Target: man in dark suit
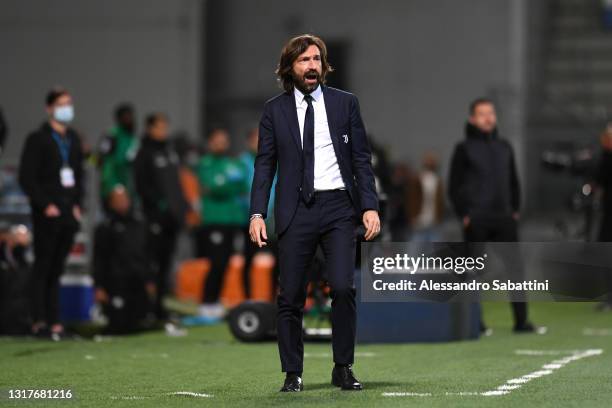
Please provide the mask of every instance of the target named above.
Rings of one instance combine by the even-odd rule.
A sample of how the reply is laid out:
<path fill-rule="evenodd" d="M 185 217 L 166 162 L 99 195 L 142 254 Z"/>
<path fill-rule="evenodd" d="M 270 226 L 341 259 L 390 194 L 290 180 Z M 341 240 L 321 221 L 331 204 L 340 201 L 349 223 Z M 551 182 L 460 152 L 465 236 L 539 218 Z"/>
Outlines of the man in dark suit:
<path fill-rule="evenodd" d="M 349 93 L 325 86 L 325 76 L 331 69 L 328 63 L 326 46 L 321 39 L 311 35 L 303 35 L 291 39 L 283 48 L 276 74 L 285 92 L 266 102 L 260 124 L 258 150 L 252 187 L 249 232 L 251 239 L 261 247 L 266 245 L 267 235 L 265 224 L 271 185 L 278 168 L 274 211 L 279 250 L 278 342 L 282 369 L 286 376 L 281 392 L 302 391 L 303 349 L 302 326 L 303 308 L 306 296 L 307 273 L 318 245 L 322 247 L 326 260 L 327 276 L 331 289 L 334 368 L 332 372 L 332 384 L 347 390 L 360 390 L 363 386 L 353 375 L 356 312 L 354 281 L 356 229 L 360 219 L 365 228 L 365 239 L 370 240 L 380 233 L 379 206 L 371 163 L 371 153 L 356 97 Z"/>

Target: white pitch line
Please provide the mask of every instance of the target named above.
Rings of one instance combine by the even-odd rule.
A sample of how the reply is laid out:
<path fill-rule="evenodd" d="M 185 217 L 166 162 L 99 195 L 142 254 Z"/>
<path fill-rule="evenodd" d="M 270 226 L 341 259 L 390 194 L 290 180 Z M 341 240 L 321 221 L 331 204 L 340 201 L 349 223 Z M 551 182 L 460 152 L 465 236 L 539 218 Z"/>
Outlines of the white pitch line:
<path fill-rule="evenodd" d="M 586 336 L 612 336 L 612 329 L 602 329 L 584 328 L 582 333 Z"/>
<path fill-rule="evenodd" d="M 122 399 L 123 400 L 143 400 L 148 398 L 150 397 L 140 396 L 111 396 L 111 399 L 114 400 Z"/>
<path fill-rule="evenodd" d="M 384 392 L 383 391 L 382 396 L 391 397 L 402 397 L 409 396 L 424 397 L 428 397 L 433 395 L 430 393 L 425 393 L 405 392 Z"/>
<path fill-rule="evenodd" d="M 448 396 L 477 396 L 480 394 L 477 392 L 446 392 L 445 395 Z"/>
<path fill-rule="evenodd" d="M 514 390 L 515 389 L 520 388 L 520 386 L 519 384 L 516 384 L 512 385 L 503 385 L 498 387 L 499 390 L 508 391 Z"/>
<path fill-rule="evenodd" d="M 480 395 L 485 396 L 500 396 L 505 395 L 510 393 L 510 391 L 500 390 L 491 390 L 493 391 L 489 391 L 481 393 L 480 394 Z"/>
<path fill-rule="evenodd" d="M 168 393 L 168 395 L 188 396 L 196 397 L 209 398 L 214 396 L 210 394 L 192 392 L 186 391 L 177 391 L 179 392 Z"/>
<path fill-rule="evenodd" d="M 555 360 L 549 363 L 543 365 L 540 369 L 522 376 L 508 380 L 503 384 L 492 390 L 482 393 L 483 396 L 494 396 L 505 395 L 514 390 L 519 388 L 523 385 L 534 379 L 549 375 L 571 362 L 590 357 L 602 354 L 604 350 L 598 349 L 590 349 L 586 350 L 576 350 L 569 356 L 561 359 Z M 544 356 L 549 354 L 540 354 Z M 538 354 L 530 354 L 534 356 Z M 535 352 L 537 350 L 531 350 Z"/>
<path fill-rule="evenodd" d="M 201 393 L 186 391 L 178 391 L 176 392 L 172 392 L 164 394 L 166 395 L 185 396 L 189 397 L 210 398 L 214 396 L 211 394 Z M 153 397 L 150 396 L 111 396 L 110 398 L 113 400 L 143 400 L 148 399 Z"/>
<path fill-rule="evenodd" d="M 603 353 L 603 349 L 589 349 L 585 350 L 570 350 L 566 351 L 556 350 L 515 350 L 515 353 L 521 355 L 532 355 L 536 356 L 553 355 L 572 353 L 568 356 L 545 364 L 537 370 L 520 377 L 509 379 L 503 384 L 492 390 L 481 392 L 447 392 L 443 395 L 450 396 L 501 396 L 506 395 L 534 379 L 549 375 L 573 361 L 577 361 L 584 358 L 600 355 Z M 388 397 L 429 397 L 434 395 L 431 393 L 399 392 L 384 392 L 380 395 Z"/>

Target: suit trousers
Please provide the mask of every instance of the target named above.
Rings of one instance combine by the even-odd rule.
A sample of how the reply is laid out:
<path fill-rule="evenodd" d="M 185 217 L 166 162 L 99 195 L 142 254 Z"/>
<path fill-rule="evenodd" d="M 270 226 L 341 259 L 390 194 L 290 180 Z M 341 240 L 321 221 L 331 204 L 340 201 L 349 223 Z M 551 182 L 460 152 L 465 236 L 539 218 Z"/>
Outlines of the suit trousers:
<path fill-rule="evenodd" d="M 280 359 L 283 372 L 303 372 L 303 337 L 302 320 L 310 269 L 317 247 L 321 246 L 325 259 L 325 274 L 331 289 L 332 309 L 331 314 L 333 359 L 336 364 L 353 364 L 354 353 L 356 318 L 356 308 L 354 278 L 357 216 L 348 192 L 344 190 L 315 192 L 313 201 L 307 204 L 300 200 L 294 218 L 289 226 L 278 238 L 280 266 L 277 325 Z"/>
<path fill-rule="evenodd" d="M 511 216 L 497 217 L 486 219 L 475 218 L 471 220 L 471 224 L 464 230 L 464 237 L 467 242 L 518 242 L 518 228 L 517 221 Z M 527 303 L 513 301 L 511 304 L 515 326 L 518 327 L 527 323 L 528 311 Z M 506 259 L 507 265 L 511 265 L 517 259 Z"/>

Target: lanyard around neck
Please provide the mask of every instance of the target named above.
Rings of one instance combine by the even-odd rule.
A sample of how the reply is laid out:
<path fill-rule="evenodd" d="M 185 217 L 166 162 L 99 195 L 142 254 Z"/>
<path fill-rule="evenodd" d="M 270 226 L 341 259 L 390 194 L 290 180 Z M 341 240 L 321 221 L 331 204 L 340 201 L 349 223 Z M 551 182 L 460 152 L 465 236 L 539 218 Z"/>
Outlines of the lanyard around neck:
<path fill-rule="evenodd" d="M 67 134 L 62 138 L 56 131 L 52 131 L 53 138 L 58 146 L 62 159 L 64 166 L 67 166 L 69 161 L 69 157 L 71 144 L 70 140 Z"/>

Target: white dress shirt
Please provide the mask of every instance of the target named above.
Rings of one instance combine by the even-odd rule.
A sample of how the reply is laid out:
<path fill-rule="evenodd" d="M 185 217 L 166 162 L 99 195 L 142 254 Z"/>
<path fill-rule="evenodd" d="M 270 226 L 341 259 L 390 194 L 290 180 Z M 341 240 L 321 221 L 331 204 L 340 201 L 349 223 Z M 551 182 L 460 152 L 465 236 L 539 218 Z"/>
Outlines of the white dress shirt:
<path fill-rule="evenodd" d="M 313 98 L 312 102 L 314 113 L 314 190 L 328 190 L 345 188 L 332 142 L 327 117 L 323 93 L 320 85 L 310 94 Z M 304 94 L 295 87 L 294 92 L 300 133 L 303 147 L 303 139 L 305 116 L 308 105 L 304 98 Z"/>

